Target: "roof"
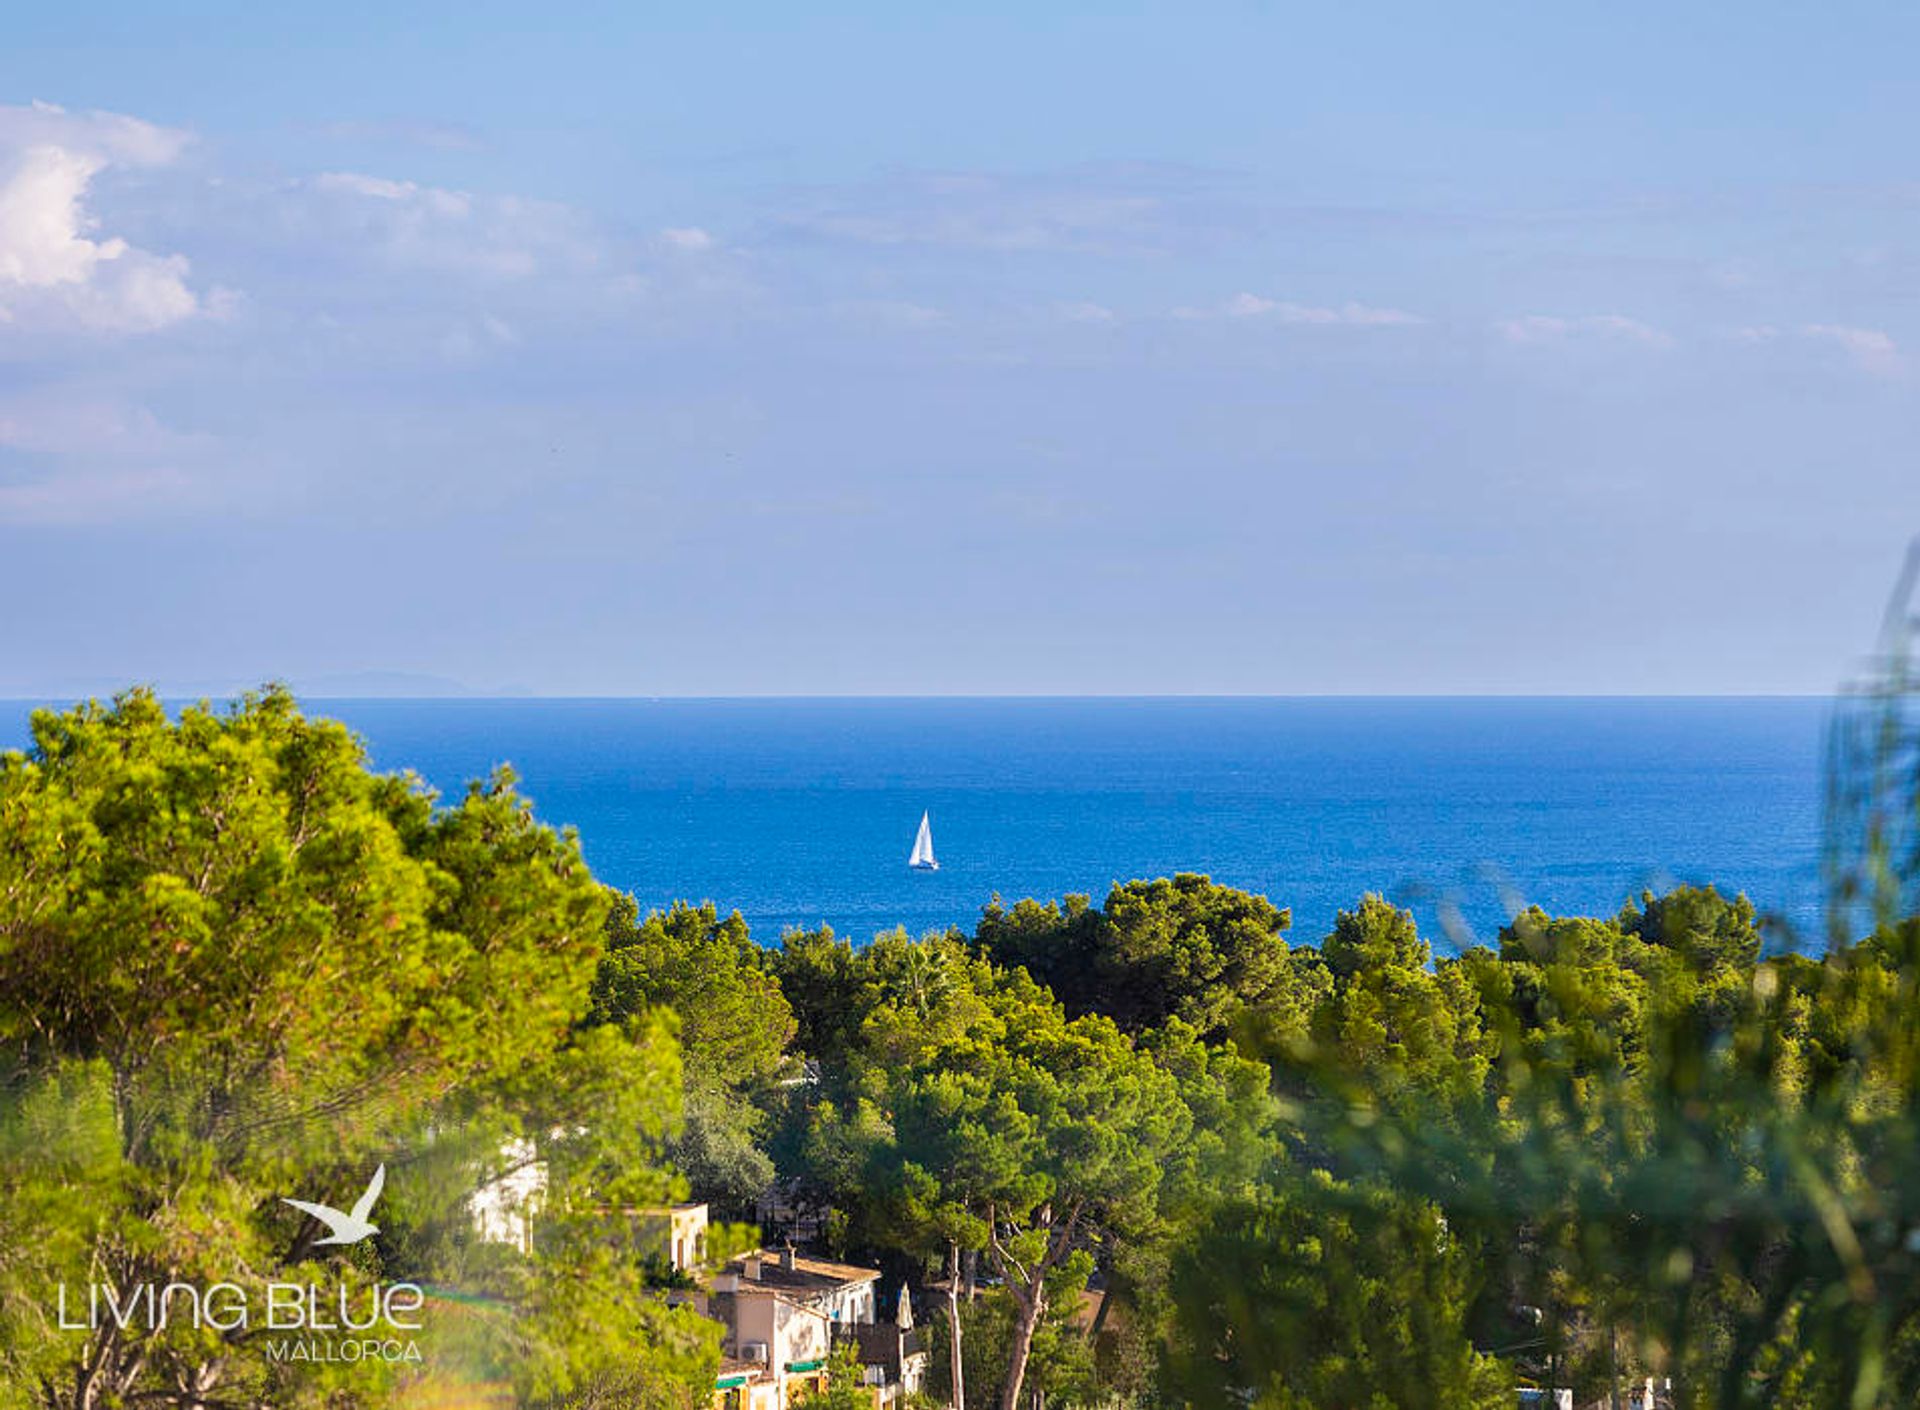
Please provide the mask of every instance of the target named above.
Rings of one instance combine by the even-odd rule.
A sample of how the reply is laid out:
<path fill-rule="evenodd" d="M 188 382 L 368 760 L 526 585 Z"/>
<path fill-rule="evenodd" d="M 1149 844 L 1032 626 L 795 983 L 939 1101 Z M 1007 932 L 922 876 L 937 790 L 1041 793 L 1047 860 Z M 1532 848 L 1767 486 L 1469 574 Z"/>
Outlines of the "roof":
<path fill-rule="evenodd" d="M 709 1205 L 703 1202 L 684 1202 L 672 1204 L 643 1206 L 620 1206 L 618 1212 L 630 1218 L 670 1219 L 680 1216 L 707 1212 Z"/>
<path fill-rule="evenodd" d="M 892 1323 L 837 1325 L 833 1334 L 836 1343 L 852 1343 L 857 1349 L 862 1364 L 884 1366 L 892 1379 L 899 1379 L 903 1361 L 927 1352 L 927 1343 L 920 1328 L 912 1328 L 903 1333 Z"/>
<path fill-rule="evenodd" d="M 733 1357 L 724 1357 L 715 1376 L 715 1389 L 724 1389 L 752 1382 L 768 1371 L 766 1363 Z"/>
<path fill-rule="evenodd" d="M 761 1251 L 757 1254 L 741 1256 L 730 1261 L 724 1271 L 740 1275 L 740 1292 L 751 1292 L 756 1288 L 797 1297 L 821 1295 L 879 1280 L 881 1270 L 795 1255 L 792 1268 L 785 1267 L 778 1255 Z M 760 1276 L 756 1280 L 745 1273 L 745 1263 L 752 1257 L 760 1257 Z"/>

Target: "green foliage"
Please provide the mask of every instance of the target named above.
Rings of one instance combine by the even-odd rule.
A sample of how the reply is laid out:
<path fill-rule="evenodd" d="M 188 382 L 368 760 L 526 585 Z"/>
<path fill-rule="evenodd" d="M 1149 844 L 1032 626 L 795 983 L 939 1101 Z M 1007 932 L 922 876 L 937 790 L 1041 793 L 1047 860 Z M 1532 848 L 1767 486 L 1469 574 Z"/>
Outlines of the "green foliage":
<path fill-rule="evenodd" d="M 1222 1404 L 1246 1398 L 1263 1410 L 1316 1410 L 1330 1406 L 1364 1406 L 1376 1410 L 1504 1410 L 1513 1403 L 1512 1371 L 1473 1346 L 1467 1325 L 1483 1264 L 1478 1250 L 1464 1246 L 1435 1208 L 1378 1188 L 1355 1188 L 1316 1170 L 1270 1194 L 1222 1206 L 1175 1266 L 1174 1288 L 1181 1319 L 1169 1379 L 1177 1396 L 1194 1404 Z"/>
<path fill-rule="evenodd" d="M 1333 982 L 1311 1012 L 1308 1029 L 1310 1064 L 1323 1076 L 1336 1075 L 1357 1102 L 1393 1101 L 1408 1093 L 1472 1092 L 1483 1083 L 1487 1067 L 1476 994 L 1459 964 L 1430 967 L 1430 948 L 1417 936 L 1411 916 L 1370 895 L 1356 911 L 1341 913 L 1321 952 Z"/>
<path fill-rule="evenodd" d="M 861 1386 L 862 1368 L 855 1348 L 849 1343 L 842 1342 L 833 1348 L 828 1358 L 822 1384 L 802 1391 L 795 1403 L 804 1410 L 871 1410 L 873 1396 Z"/>
<path fill-rule="evenodd" d="M 1396 1408 L 1507 1405 L 1517 1378 L 1571 1385 L 1588 1400 L 1629 1376 L 1671 1376 L 1681 1406 L 1886 1409 L 1920 1402 L 1920 924 L 1886 911 L 1905 879 L 1887 848 L 1866 861 L 1879 923 L 1819 958 L 1765 954 L 1755 908 L 1703 886 L 1645 895 L 1609 919 L 1519 913 L 1491 946 L 1437 960 L 1407 913 L 1369 895 L 1316 946 L 1289 946 L 1286 911 L 1196 875 L 1113 887 L 1106 900 L 988 907 L 974 936 L 886 934 L 858 949 L 826 932 L 793 933 L 769 953 L 710 905 L 649 914 L 591 881 L 574 840 L 538 825 L 505 772 L 445 805 L 410 779 L 372 775 L 356 740 L 275 692 L 170 719 L 148 693 L 35 719 L 33 749 L 0 765 L 0 1406 L 421 1404 L 507 1397 L 528 1405 L 678 1407 L 706 1401 L 718 1355 L 715 1325 L 663 1297 L 630 1214 L 686 1192 L 744 1207 L 780 1169 L 792 1194 L 828 1203 L 831 1243 L 915 1279 L 952 1279 L 942 1354 L 965 1369 L 969 1403 L 1013 1408 L 1033 1385 L 1054 1402 Z M 298 1281 L 355 1296 L 401 1278 L 430 1288 L 425 1366 L 270 1363 L 255 1336 L 177 1323 L 120 1337 L 57 1326 L 59 1285 Z M 476 1187 L 537 1159 L 548 1181 L 531 1253 L 475 1240 L 467 1198 Z M 380 1162 L 390 1170 L 373 1240 L 332 1251 L 283 1195 L 348 1205 Z M 850 1408 L 868 1398 L 840 1357 L 815 1405 Z"/>
<path fill-rule="evenodd" d="M 645 1297 L 637 1269 L 608 1254 L 603 1211 L 616 1202 L 664 1198 L 672 1185 L 648 1157 L 678 1124 L 679 1061 L 672 1037 L 649 1022 L 626 1031 L 582 1023 L 603 944 L 604 899 L 570 838 L 538 825 L 505 771 L 444 807 L 412 780 L 369 773 L 359 743 L 338 724 L 305 719 L 284 691 L 247 697 L 226 713 L 193 707 L 172 721 L 150 693 L 134 691 L 107 705 L 34 716 L 32 751 L 0 756 L 0 1210 L 0 1405 L 392 1403 L 440 1385 L 509 1387 L 531 1401 L 574 1395 L 612 1369 L 607 1344 L 660 1348 L 625 1357 L 682 1400 L 710 1373 L 716 1342 L 706 1323 L 667 1335 L 667 1309 Z M 88 1284 L 234 1283 L 259 1307 L 268 1281 L 312 1283 L 327 1297 L 404 1279 L 437 1289 L 420 1336 L 425 1365 L 279 1363 L 263 1354 L 261 1325 L 225 1332 L 181 1318 L 116 1334 L 58 1326 L 60 1287 L 84 1306 Z M 518 1142 L 532 1142 L 548 1169 L 550 1216 L 534 1258 L 474 1245 L 464 1201 Z M 375 1239 L 335 1252 L 315 1244 L 319 1226 L 281 1202 L 289 1194 L 348 1207 L 378 1162 L 392 1170 Z"/>
<path fill-rule="evenodd" d="M 916 940 L 901 929 L 880 935 L 859 951 L 829 930 L 789 932 L 769 959 L 782 991 L 794 1008 L 799 1048 L 831 1074 L 843 1074 L 862 1057 L 868 1021 L 882 1008 L 928 1021 L 952 1022 L 961 1011 L 952 1004 L 956 982 L 964 986 L 964 940 L 957 932 Z"/>
<path fill-rule="evenodd" d="M 1044 1314 L 1034 1330 L 1028 1360 L 1026 1391 L 1041 1394 L 1049 1405 L 1087 1405 L 1101 1398 L 1102 1379 L 1092 1342 L 1079 1322 L 1088 1262 L 1084 1259 L 1054 1271 Z M 962 1340 L 968 1405 L 975 1410 L 990 1410 L 1000 1402 L 1004 1372 L 1010 1359 L 1020 1319 L 1019 1305 L 1004 1288 L 987 1288 L 961 1304 Z M 950 1384 L 951 1335 L 943 1322 L 934 1328 L 929 1385 L 942 1388 Z"/>
<path fill-rule="evenodd" d="M 658 1009 L 670 1012 L 677 1023 L 684 1064 L 683 1130 L 669 1152 L 674 1165 L 688 1177 L 695 1195 L 729 1210 L 749 1210 L 775 1174 L 765 1149 L 771 1108 L 794 1065 L 788 1051 L 797 1027 L 786 997 L 737 912 L 722 921 L 713 905 L 678 906 L 641 917 L 633 897 L 612 892 L 606 923 L 607 950 L 594 981 L 588 1022 L 626 1025 Z"/>
<path fill-rule="evenodd" d="M 1713 889 L 1682 886 L 1661 896 L 1644 894 L 1638 907 L 1630 904 L 1622 912 L 1618 925 L 1623 934 L 1670 952 L 1692 975 L 1715 976 L 1751 970 L 1761 953 L 1762 941 L 1753 905 L 1743 896 L 1729 902 Z"/>
<path fill-rule="evenodd" d="M 981 949 L 1002 966 L 1022 967 L 1057 996 L 1071 1014 L 1103 1013 L 1129 1032 L 1140 1032 L 1177 1018 L 1213 1038 L 1224 1036 L 1245 1008 L 1271 1001 L 1288 984 L 1288 948 L 1282 936 L 1291 917 L 1261 897 L 1214 884 L 1204 875 L 1182 874 L 1170 879 L 1131 882 L 1112 888 L 1103 909 L 1091 909 L 1086 896 L 1069 896 L 1064 907 L 1023 900 L 1007 911 L 997 900 L 987 908 L 974 938 Z"/>
<path fill-rule="evenodd" d="M 1543 1350 L 1594 1388 L 1602 1372 L 1672 1375 L 1684 1406 L 1895 1406 L 1920 1398 L 1920 1254 L 1906 1232 L 1920 1225 L 1914 1190 L 1920 1097 L 1915 1061 L 1920 970 L 1884 962 L 1904 950 L 1897 936 L 1835 951 L 1824 961 L 1758 960 L 1752 908 L 1707 890 L 1684 889 L 1628 909 L 1614 922 L 1556 921 L 1528 912 L 1502 938 L 1500 953 L 1470 954 L 1458 968 L 1475 981 L 1490 1060 L 1483 1083 L 1427 1085 L 1410 1100 L 1330 1108 L 1318 1114 L 1318 1141 L 1371 1179 L 1440 1207 L 1450 1226 L 1486 1248 L 1508 1301 L 1543 1309 Z M 1326 1051 L 1331 1089 L 1350 1094 L 1368 1083 L 1347 1051 Z"/>
<path fill-rule="evenodd" d="M 589 1023 L 620 1023 L 652 1008 L 670 1009 L 677 1017 L 686 1071 L 720 1079 L 744 1091 L 765 1088 L 787 1075 L 792 1064 L 787 1051 L 795 1033 L 795 1021 L 779 980 L 767 971 L 763 955 L 737 912 L 722 919 L 711 902 L 697 907 L 683 904 L 641 917 L 633 897 L 612 892 L 605 924 L 606 950 L 593 984 Z"/>
<path fill-rule="evenodd" d="M 854 1047 L 867 1011 L 862 1005 L 864 966 L 850 943 L 825 927 L 816 931 L 789 931 L 770 958 L 781 992 L 790 1005 L 796 1024 L 796 1048 L 810 1057 L 838 1065 Z"/>
<path fill-rule="evenodd" d="M 1194 1123 L 1175 1079 L 1103 1016 L 1072 1018 L 1023 971 L 1000 971 L 948 936 L 918 942 L 885 936 L 860 957 L 861 988 L 873 997 L 836 1100 L 819 1103 L 813 1113 L 809 1163 L 833 1174 L 838 1195 L 859 1210 L 864 1234 L 877 1243 L 928 1256 L 949 1245 L 982 1251 L 1003 1279 L 1017 1314 L 1001 1395 L 1014 1404 L 1056 1280 L 1085 1243 L 1145 1235 L 1157 1226 L 1164 1161 L 1190 1137 Z"/>

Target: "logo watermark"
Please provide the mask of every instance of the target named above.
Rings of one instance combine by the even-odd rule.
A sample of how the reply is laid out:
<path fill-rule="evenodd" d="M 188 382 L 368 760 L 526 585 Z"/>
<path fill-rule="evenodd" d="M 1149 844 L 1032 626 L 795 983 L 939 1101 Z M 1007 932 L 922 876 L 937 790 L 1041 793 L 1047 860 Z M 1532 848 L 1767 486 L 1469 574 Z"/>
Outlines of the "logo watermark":
<path fill-rule="evenodd" d="M 379 1231 L 369 1220 L 372 1208 L 383 1187 L 385 1175 L 384 1162 L 377 1168 L 363 1194 L 349 1213 L 343 1213 L 333 1207 L 284 1197 L 281 1201 L 317 1219 L 329 1228 L 329 1236 L 315 1241 L 317 1245 L 350 1245 L 359 1242 Z"/>
<path fill-rule="evenodd" d="M 158 1333 L 175 1324 L 234 1334 L 258 1329 L 271 1334 L 261 1342 L 267 1358 L 277 1362 L 418 1362 L 423 1359 L 411 1333 L 421 1331 L 426 1293 L 412 1282 L 372 1283 L 359 1288 L 273 1281 L 254 1291 L 227 1280 L 206 1286 L 181 1281 L 125 1286 L 91 1282 L 82 1296 L 62 1283 L 57 1289 L 56 1324 L 61 1330 Z M 291 1198 L 282 1200 L 323 1223 L 329 1232 L 314 1245 L 351 1246 L 379 1231 L 369 1218 L 385 1181 L 383 1163 L 350 1211 Z"/>

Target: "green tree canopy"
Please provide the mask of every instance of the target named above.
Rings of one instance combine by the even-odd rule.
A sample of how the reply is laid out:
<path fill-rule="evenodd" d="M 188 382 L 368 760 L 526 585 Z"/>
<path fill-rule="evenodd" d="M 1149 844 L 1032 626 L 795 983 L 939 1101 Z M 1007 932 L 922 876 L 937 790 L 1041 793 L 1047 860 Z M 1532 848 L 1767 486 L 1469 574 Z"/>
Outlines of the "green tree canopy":
<path fill-rule="evenodd" d="M 1480 1091 L 1487 1071 L 1478 992 L 1458 961 L 1432 965 L 1430 947 L 1419 937 L 1410 914 L 1371 894 L 1355 910 L 1340 913 L 1320 952 L 1333 981 L 1318 995 L 1308 1022 L 1305 1067 L 1343 1087 L 1347 1101 L 1394 1099 L 1406 1092 L 1469 1095 Z M 1299 1064 L 1299 1055 L 1282 1051 L 1275 1059 L 1285 1068 Z"/>
<path fill-rule="evenodd" d="M 748 1211 L 775 1176 L 765 1145 L 779 1084 L 797 1067 L 789 1051 L 797 1024 L 779 983 L 737 912 L 722 920 L 711 902 L 698 907 L 681 904 L 642 916 L 632 896 L 612 892 L 605 927 L 607 948 L 594 981 L 588 1022 L 627 1024 L 658 1009 L 672 1014 L 679 1034 L 685 1074 L 684 1126 L 671 1151 L 673 1162 L 690 1180 L 694 1194 L 734 1211 Z"/>
<path fill-rule="evenodd" d="M 1355 1188 L 1316 1170 L 1256 1198 L 1226 1202 L 1177 1262 L 1174 1278 L 1180 1335 L 1172 1341 L 1171 1387 L 1183 1402 L 1202 1405 L 1249 1404 L 1261 1410 L 1315 1410 L 1343 1405 L 1379 1410 L 1503 1410 L 1514 1404 L 1513 1371 L 1474 1347 L 1467 1325 L 1480 1280 L 1479 1249 L 1463 1246 L 1436 1209 L 1383 1188 Z"/>
<path fill-rule="evenodd" d="M 975 943 L 999 965 L 1022 967 L 1053 992 L 1071 1014 L 1103 1013 L 1129 1032 L 1140 1032 L 1177 1018 L 1210 1037 L 1223 1037 L 1246 1010 L 1271 1001 L 1286 986 L 1288 947 L 1283 937 L 1291 916 L 1262 897 L 1215 884 L 1203 875 L 1181 874 L 1169 879 L 1129 882 L 1111 889 L 1103 909 L 1092 909 L 1086 896 L 1069 896 L 1063 906 L 1022 900 L 1009 910 L 996 901 L 988 906 L 976 931 Z"/>
<path fill-rule="evenodd" d="M 149 692 L 34 717 L 32 750 L 0 756 L 0 1205 L 8 1214 L 0 1265 L 0 1404 L 314 1404 L 342 1398 L 393 1400 L 417 1379 L 512 1386 L 530 1398 L 567 1396 L 611 1371 L 607 1337 L 634 1337 L 658 1401 L 685 1396 L 711 1362 L 714 1338 L 704 1326 L 644 1297 L 638 1276 L 586 1227 L 612 1203 L 665 1196 L 669 1182 L 646 1158 L 677 1121 L 678 1051 L 658 1027 L 583 1026 L 606 907 L 572 840 L 538 824 L 504 772 L 443 807 L 413 779 L 371 774 L 359 744 L 341 725 L 308 719 L 277 689 L 220 712 L 190 707 L 174 721 Z M 233 1282 L 256 1293 L 270 1280 L 355 1287 L 377 1278 L 467 1288 L 422 1330 L 433 1355 L 425 1368 L 278 1363 L 261 1354 L 258 1326 L 227 1334 L 185 1324 L 72 1332 L 55 1326 L 58 1286 Z M 548 1233 L 535 1259 L 474 1245 L 464 1200 L 529 1142 L 549 1169 Z M 393 1172 L 375 1239 L 337 1255 L 315 1244 L 317 1226 L 281 1202 L 291 1194 L 347 1206 L 381 1161 Z"/>
<path fill-rule="evenodd" d="M 1155 1223 L 1164 1161 L 1188 1139 L 1194 1125 L 1175 1080 L 1103 1016 L 1073 1018 L 1022 971 L 1001 971 L 944 938 L 915 943 L 898 938 L 871 953 L 875 985 L 888 996 L 868 1014 L 850 1076 L 846 1106 L 817 1113 L 815 1159 L 847 1172 L 846 1194 L 867 1206 L 867 1225 L 877 1239 L 924 1250 L 937 1241 L 981 1249 L 1004 1283 L 1016 1309 L 1000 1396 L 1002 1407 L 1016 1406 L 1035 1336 L 1058 1289 L 1056 1274 L 1088 1244 L 1146 1233 Z"/>

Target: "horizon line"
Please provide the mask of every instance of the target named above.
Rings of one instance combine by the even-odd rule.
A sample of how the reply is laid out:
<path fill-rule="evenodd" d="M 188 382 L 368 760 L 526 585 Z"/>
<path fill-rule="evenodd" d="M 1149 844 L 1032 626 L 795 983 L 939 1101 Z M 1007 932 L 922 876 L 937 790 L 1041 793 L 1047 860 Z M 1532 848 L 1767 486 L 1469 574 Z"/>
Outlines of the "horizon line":
<path fill-rule="evenodd" d="M 289 692 L 299 701 L 371 703 L 649 703 L 672 704 L 716 703 L 1103 702 L 1416 701 L 1474 700 L 1567 701 L 1815 700 L 1837 698 L 1846 692 L 1840 685 L 1827 690 L 1636 691 L 1534 691 L 1516 690 L 1416 691 L 1339 691 L 987 692 L 796 692 L 696 693 L 476 691 L 358 693 L 329 690 L 307 691 L 288 685 Z M 164 702 L 228 704 L 277 682 L 230 691 L 169 690 L 138 683 L 107 692 L 69 691 L 0 694 L 0 704 L 45 706 L 110 700 L 129 690 L 151 687 Z"/>

